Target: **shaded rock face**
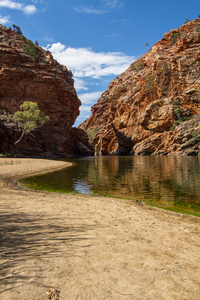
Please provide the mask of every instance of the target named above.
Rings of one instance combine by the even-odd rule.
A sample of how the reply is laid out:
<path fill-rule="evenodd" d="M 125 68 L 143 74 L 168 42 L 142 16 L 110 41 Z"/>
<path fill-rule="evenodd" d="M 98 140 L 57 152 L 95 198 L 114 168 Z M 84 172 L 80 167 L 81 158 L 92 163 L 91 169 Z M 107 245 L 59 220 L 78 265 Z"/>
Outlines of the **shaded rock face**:
<path fill-rule="evenodd" d="M 79 113 L 80 100 L 78 98 L 74 86 L 74 81 L 72 78 L 72 73 L 64 66 L 55 61 L 50 53 L 37 46 L 33 45 L 34 53 L 30 53 L 25 50 L 29 42 L 22 36 L 3 26 L 0 26 L 0 107 L 1 111 L 0 118 L 0 152 L 12 152 L 14 148 L 14 142 L 20 136 L 14 125 L 6 117 L 6 113 L 12 114 L 18 110 L 20 105 L 26 100 L 29 101 L 37 102 L 40 110 L 50 117 L 50 121 L 41 128 L 24 137 L 20 143 L 15 146 L 15 154 L 34 156 L 50 156 L 58 155 L 64 156 L 76 154 L 81 154 L 82 149 L 78 147 L 80 139 L 84 141 L 84 154 L 86 154 L 87 147 L 89 155 L 92 150 L 85 137 L 85 133 L 79 129 L 79 135 L 74 133 L 73 125 Z M 77 141 L 76 136 L 79 136 Z"/>
<path fill-rule="evenodd" d="M 199 18 L 165 34 L 162 40 L 157 43 L 144 55 L 130 66 L 126 71 L 111 82 L 107 90 L 92 108 L 92 116 L 79 126 L 87 131 L 89 137 L 95 149 L 96 155 L 117 154 L 133 154 L 137 155 L 152 154 L 187 154 L 194 155 L 200 153 L 200 35 L 200 20 Z"/>

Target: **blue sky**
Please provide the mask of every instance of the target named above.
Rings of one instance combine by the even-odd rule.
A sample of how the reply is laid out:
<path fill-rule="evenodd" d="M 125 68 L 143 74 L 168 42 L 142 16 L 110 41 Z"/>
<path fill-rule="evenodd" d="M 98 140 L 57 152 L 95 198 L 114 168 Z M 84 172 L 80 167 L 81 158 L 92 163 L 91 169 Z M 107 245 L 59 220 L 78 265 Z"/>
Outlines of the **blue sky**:
<path fill-rule="evenodd" d="M 107 88 L 110 82 L 118 75 L 127 69 L 132 62 L 143 54 L 159 40 L 163 37 L 163 34 L 171 30 L 179 27 L 188 19 L 192 20 L 197 18 L 200 13 L 200 0 L 97 0 L 15 0 L 0 0 L 0 23 L 8 27 L 14 24 L 20 26 L 23 35 L 34 42 L 37 40 L 41 46 L 51 51 L 55 59 L 73 72 L 75 83 L 75 87 L 82 104 L 80 108 L 81 113 L 74 126 L 76 126 L 90 115 L 90 108 Z M 149 47 L 144 46 L 148 41 Z"/>

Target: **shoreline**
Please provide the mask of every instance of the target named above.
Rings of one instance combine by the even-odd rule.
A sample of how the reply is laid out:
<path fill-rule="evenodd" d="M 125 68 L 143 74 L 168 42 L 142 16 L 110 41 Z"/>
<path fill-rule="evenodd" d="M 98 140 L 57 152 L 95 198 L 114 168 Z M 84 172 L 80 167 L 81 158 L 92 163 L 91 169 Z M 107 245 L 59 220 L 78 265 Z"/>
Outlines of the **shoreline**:
<path fill-rule="evenodd" d="M 35 176 L 45 174 L 49 172 L 52 172 L 60 170 L 71 166 L 72 164 L 73 163 L 56 160 L 49 159 L 27 158 L 0 158 L 0 187 L 4 185 L 5 186 L 9 186 L 10 188 L 18 186 L 19 188 L 24 189 L 31 190 L 27 188 L 26 188 L 21 184 L 20 184 L 18 180 L 29 176 Z M 25 163 L 25 169 L 22 165 L 22 163 Z"/>
<path fill-rule="evenodd" d="M 21 176 L 26 177 L 24 176 L 40 175 L 48 172 L 52 172 L 72 165 L 71 163 L 58 160 L 47 159 L 29 158 L 0 158 L 0 174 L 1 178 L 5 179 L 6 178 L 15 178 L 13 177 L 20 178 Z M 22 166 L 23 163 L 25 163 L 25 167 Z"/>
<path fill-rule="evenodd" d="M 37 191 L 16 187 L 13 183 L 17 178 L 54 171 L 55 169 L 69 166 L 70 163 L 37 159 L 22 159 L 0 158 L 0 200 L 1 217 L 0 224 L 1 232 L 0 241 L 1 248 L 0 297 L 5 300 L 15 300 L 20 299 L 41 300 L 48 299 L 47 293 L 51 287 L 60 292 L 59 300 L 84 299 L 90 300 L 97 299 L 174 299 L 180 300 L 185 299 L 198 300 L 200 291 L 200 269 L 199 258 L 200 236 L 200 222 L 199 218 L 187 215 L 183 215 L 147 206 L 140 206 L 135 203 L 120 199 L 97 196 L 64 194 Z M 3 161 L 13 162 L 13 164 L 2 165 Z"/>
<path fill-rule="evenodd" d="M 65 168 L 71 167 L 74 163 L 57 160 L 40 158 L 0 158 L 0 186 L 1 188 L 1 181 L 12 189 L 13 187 L 29 191 L 45 193 L 55 193 L 57 192 L 42 190 L 32 189 L 21 184 L 19 180 L 30 176 L 34 176 L 41 175 L 52 172 L 64 169 Z M 130 204 L 133 203 L 136 205 L 145 206 L 149 209 L 153 209 L 161 211 L 163 210 L 167 213 L 174 213 L 190 217 L 191 216 L 196 218 L 200 218 L 199 213 L 193 212 L 183 211 L 181 210 L 162 207 L 155 205 L 148 204 L 144 201 L 136 201 L 131 199 L 127 199 L 122 197 L 109 196 L 93 195 L 86 194 L 85 196 L 92 197 L 102 197 L 116 199 L 120 200 L 125 201 Z M 20 167 L 16 170 L 11 173 L 9 172 L 8 176 L 2 176 L 2 168 L 3 162 L 7 163 L 9 164 L 5 164 L 7 170 L 9 165 L 11 166 L 19 164 L 24 161 L 30 167 L 25 170 L 24 169 L 20 175 L 19 172 Z M 68 195 L 78 195 L 73 193 L 64 193 L 60 192 L 59 194 Z M 39 160 L 39 165 L 38 163 Z M 83 194 L 78 194 L 81 195 Z"/>

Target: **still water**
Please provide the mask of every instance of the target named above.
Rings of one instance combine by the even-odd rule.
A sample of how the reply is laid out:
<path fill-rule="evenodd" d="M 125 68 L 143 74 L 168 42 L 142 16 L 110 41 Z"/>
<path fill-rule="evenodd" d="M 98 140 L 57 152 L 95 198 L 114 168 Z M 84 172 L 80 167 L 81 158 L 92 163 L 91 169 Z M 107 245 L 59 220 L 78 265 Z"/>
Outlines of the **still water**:
<path fill-rule="evenodd" d="M 166 208 L 184 211 L 195 212 L 200 213 L 200 157 L 163 156 L 104 156 L 100 157 L 90 157 L 66 160 L 73 163 L 72 166 L 60 171 L 55 172 L 40 176 L 29 177 L 22 182 L 27 186 L 33 188 L 51 191 L 62 192 L 66 192 L 112 196 L 144 201 L 151 204 Z"/>

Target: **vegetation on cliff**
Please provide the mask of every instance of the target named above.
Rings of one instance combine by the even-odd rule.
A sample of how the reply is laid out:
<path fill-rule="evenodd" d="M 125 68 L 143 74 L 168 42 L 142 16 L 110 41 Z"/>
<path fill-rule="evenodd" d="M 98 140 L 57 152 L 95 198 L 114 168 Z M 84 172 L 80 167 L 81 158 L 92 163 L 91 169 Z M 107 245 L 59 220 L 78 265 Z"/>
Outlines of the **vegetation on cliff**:
<path fill-rule="evenodd" d="M 14 122 L 12 117 L 15 112 L 19 110 L 20 106 L 25 100 L 37 103 L 39 110 L 49 117 L 50 121 L 44 126 L 43 131 L 39 128 L 35 128 L 34 135 L 25 135 L 23 139 L 15 146 L 15 155 L 36 156 L 65 156 L 77 154 L 93 154 L 93 148 L 89 145 L 87 135 L 83 130 L 71 128 L 79 114 L 79 107 L 81 103 L 74 87 L 74 81 L 72 77 L 72 73 L 67 67 L 60 64 L 54 59 L 50 52 L 45 50 L 38 46 L 38 43 L 33 44 L 33 42 L 24 37 L 19 26 L 13 24 L 13 29 L 0 25 L 0 59 L 1 63 L 0 80 L 0 153 L 11 153 L 13 150 L 14 142 L 20 138 L 18 128 Z"/>
<path fill-rule="evenodd" d="M 200 126 L 200 18 L 190 22 L 189 20 L 178 29 L 173 29 L 169 33 L 165 33 L 163 38 L 152 47 L 149 51 L 136 61 L 123 73 L 112 81 L 109 86 L 98 101 L 92 108 L 92 116 L 79 126 L 87 131 L 91 141 L 95 149 L 96 154 L 133 154 L 137 155 L 152 154 L 179 154 L 198 155 L 200 152 L 200 140 L 199 136 Z"/>

